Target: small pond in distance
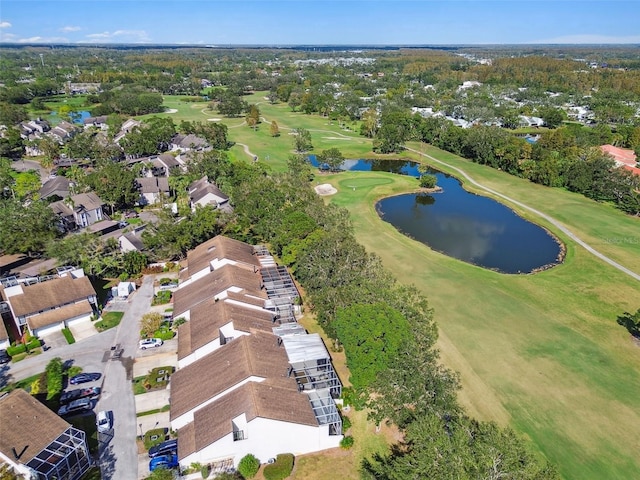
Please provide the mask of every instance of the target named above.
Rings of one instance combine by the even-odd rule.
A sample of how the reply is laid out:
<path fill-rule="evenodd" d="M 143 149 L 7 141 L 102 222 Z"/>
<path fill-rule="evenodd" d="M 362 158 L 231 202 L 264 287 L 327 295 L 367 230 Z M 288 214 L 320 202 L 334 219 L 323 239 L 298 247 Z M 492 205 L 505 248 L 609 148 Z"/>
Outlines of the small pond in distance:
<path fill-rule="evenodd" d="M 434 170 L 429 173 L 436 174 L 438 186 L 444 190 L 439 193 L 412 193 L 386 198 L 377 202 L 376 209 L 383 220 L 391 224 L 401 232 L 437 251 L 466 262 L 505 273 L 528 273 L 553 266 L 562 258 L 563 250 L 559 242 L 544 229 L 522 218 L 504 205 L 492 199 L 467 192 L 455 178 Z M 415 162 L 368 160 L 351 160 L 341 166 L 343 170 L 384 171 L 419 176 Z M 316 158 L 310 158 L 311 163 L 318 167 Z"/>

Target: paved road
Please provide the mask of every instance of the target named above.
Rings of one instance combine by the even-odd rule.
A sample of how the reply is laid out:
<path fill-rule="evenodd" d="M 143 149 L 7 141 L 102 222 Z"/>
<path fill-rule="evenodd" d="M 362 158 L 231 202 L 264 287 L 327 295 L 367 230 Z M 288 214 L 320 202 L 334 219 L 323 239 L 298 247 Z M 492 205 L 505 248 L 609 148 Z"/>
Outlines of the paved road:
<path fill-rule="evenodd" d="M 434 162 L 445 166 L 459 173 L 470 183 L 496 196 L 504 199 L 543 218 L 563 232 L 570 238 L 589 252 L 620 271 L 635 279 L 640 281 L 640 274 L 636 273 L 611 259 L 598 251 L 582 240 L 578 237 L 560 222 L 552 217 L 523 203 L 496 191 L 479 183 L 472 178 L 464 171 L 432 156 L 411 148 L 405 147 L 408 150 L 425 157 Z"/>
<path fill-rule="evenodd" d="M 40 172 L 41 180 L 44 183 L 49 177 L 49 172 L 44 168 L 43 168 L 39 162 L 33 160 L 29 160 L 21 159 L 12 162 L 12 168 L 17 171 L 22 172 L 30 171 L 31 170 L 35 170 Z"/>
<path fill-rule="evenodd" d="M 114 344 L 119 344 L 123 352 L 119 360 L 110 360 L 106 366 L 102 394 L 95 411 L 106 410 L 113 410 L 114 428 L 109 434 L 100 434 L 100 466 L 103 479 L 134 480 L 138 479 L 138 459 L 136 442 L 137 428 L 134 397 L 131 385 L 134 359 L 138 351 L 138 342 L 141 316 L 148 311 L 153 294 L 153 276 L 146 276 L 142 286 L 137 290 L 122 319 L 115 336 Z"/>

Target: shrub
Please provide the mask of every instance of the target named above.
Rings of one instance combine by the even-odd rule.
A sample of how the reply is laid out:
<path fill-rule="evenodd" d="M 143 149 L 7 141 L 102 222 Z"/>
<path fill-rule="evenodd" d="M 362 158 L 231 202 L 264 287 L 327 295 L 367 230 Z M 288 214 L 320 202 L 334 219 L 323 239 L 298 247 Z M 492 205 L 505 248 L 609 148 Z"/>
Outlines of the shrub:
<path fill-rule="evenodd" d="M 181 317 L 179 318 L 173 322 L 174 327 L 176 327 L 176 328 L 185 323 L 187 323 L 186 322 L 185 318 Z"/>
<path fill-rule="evenodd" d="M 352 424 L 348 416 L 342 415 L 342 433 L 344 434 L 352 425 Z"/>
<path fill-rule="evenodd" d="M 342 440 L 340 442 L 340 447 L 344 449 L 351 449 L 354 443 L 354 439 L 353 437 L 348 435 L 349 436 L 344 436 Z"/>
<path fill-rule="evenodd" d="M 164 341 L 172 339 L 175 335 L 175 331 L 174 333 L 168 326 L 162 326 L 162 327 L 154 332 L 153 335 L 154 338 L 159 338 Z"/>
<path fill-rule="evenodd" d="M 294 463 L 294 455 L 289 453 L 285 454 L 278 454 L 275 463 L 267 465 L 264 469 L 263 473 L 266 480 L 281 480 L 286 478 L 291 475 Z"/>
<path fill-rule="evenodd" d="M 58 395 L 63 390 L 63 365 L 60 357 L 55 357 L 46 366 L 45 370 L 47 377 L 47 401 Z"/>
<path fill-rule="evenodd" d="M 144 445 L 147 450 L 153 446 L 161 443 L 166 440 L 167 434 L 167 430 L 164 428 L 158 428 L 147 431 L 144 436 Z"/>
<path fill-rule="evenodd" d="M 70 378 L 82 372 L 82 367 L 78 366 L 70 366 L 66 371 L 66 376 Z"/>
<path fill-rule="evenodd" d="M 162 286 L 171 284 L 176 282 L 176 280 L 171 278 L 165 277 L 164 277 L 159 280 L 159 284 Z"/>
<path fill-rule="evenodd" d="M 73 344 L 75 343 L 75 339 L 72 333 L 69 328 L 63 328 L 62 331 L 62 333 L 66 340 L 68 344 Z"/>
<path fill-rule="evenodd" d="M 8 347 L 6 350 L 8 355 L 12 357 L 17 356 L 15 355 L 21 354 L 26 352 L 26 345 L 24 344 L 16 344 L 18 345 Z"/>
<path fill-rule="evenodd" d="M 210 469 L 209 465 L 203 465 L 200 470 L 201 475 L 203 479 L 207 479 L 209 477 L 210 473 Z"/>
<path fill-rule="evenodd" d="M 239 473 L 246 479 L 253 478 L 257 473 L 260 467 L 260 462 L 253 454 L 248 454 L 242 458 L 239 463 L 238 468 Z"/>
<path fill-rule="evenodd" d="M 153 297 L 152 304 L 152 306 L 165 304 L 170 302 L 172 293 L 168 290 L 162 290 L 164 291 L 160 291 Z"/>
<path fill-rule="evenodd" d="M 27 342 L 26 347 L 27 351 L 35 349 L 41 347 L 41 343 L 39 339 L 35 337 L 31 337 L 29 341 Z"/>

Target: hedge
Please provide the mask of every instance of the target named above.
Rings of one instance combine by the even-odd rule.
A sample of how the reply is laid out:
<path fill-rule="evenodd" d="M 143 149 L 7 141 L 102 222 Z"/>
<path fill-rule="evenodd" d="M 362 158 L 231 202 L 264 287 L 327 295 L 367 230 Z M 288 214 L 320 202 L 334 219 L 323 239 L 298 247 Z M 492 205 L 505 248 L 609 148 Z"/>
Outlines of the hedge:
<path fill-rule="evenodd" d="M 69 344 L 73 344 L 75 343 L 75 339 L 72 333 L 69 328 L 63 328 L 62 331 L 62 333 L 68 343 Z"/>
<path fill-rule="evenodd" d="M 291 475 L 294 463 L 294 455 L 289 453 L 285 454 L 278 454 L 275 463 L 266 465 L 263 471 L 263 474 L 266 480 L 281 480 L 286 478 Z"/>
<path fill-rule="evenodd" d="M 19 354 L 27 352 L 26 351 L 26 345 L 24 344 L 19 344 L 17 345 L 8 347 L 6 350 L 8 355 L 12 357 Z"/>

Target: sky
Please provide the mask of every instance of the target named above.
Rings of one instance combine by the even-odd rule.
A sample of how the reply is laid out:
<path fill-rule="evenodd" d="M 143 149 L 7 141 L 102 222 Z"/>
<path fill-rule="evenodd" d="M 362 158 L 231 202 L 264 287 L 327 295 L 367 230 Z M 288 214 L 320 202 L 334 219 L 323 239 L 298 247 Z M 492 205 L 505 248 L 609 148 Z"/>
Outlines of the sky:
<path fill-rule="evenodd" d="M 220 45 L 388 45 L 497 44 L 585 44 L 640 43 L 640 0 L 506 0 L 498 1 L 476 0 L 359 0 L 354 1 L 282 0 L 276 1 L 212 0 L 0 0 L 0 43 L 44 43 L 122 44 L 127 43 Z"/>

